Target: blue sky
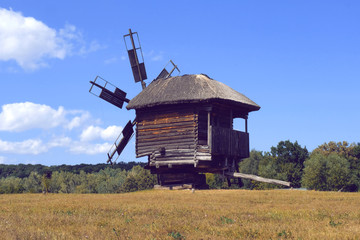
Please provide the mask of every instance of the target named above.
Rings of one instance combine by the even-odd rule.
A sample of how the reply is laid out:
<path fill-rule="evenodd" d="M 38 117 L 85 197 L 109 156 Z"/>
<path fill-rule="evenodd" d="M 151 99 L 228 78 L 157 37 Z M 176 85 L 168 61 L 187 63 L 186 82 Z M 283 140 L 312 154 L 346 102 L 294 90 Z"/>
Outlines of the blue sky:
<path fill-rule="evenodd" d="M 311 151 L 323 142 L 336 141 L 360 142 L 359 80 L 360 76 L 360 3 L 356 1 L 66 1 L 34 1 L 2 0 L 0 7 L 0 163 L 10 164 L 25 163 L 38 163 L 48 165 L 92 163 L 102 163 L 106 161 L 106 153 L 126 122 L 135 117 L 134 111 L 121 110 L 104 101 L 89 94 L 90 81 L 99 75 L 128 93 L 130 99 L 141 91 L 141 84 L 134 84 L 123 39 L 129 28 L 139 33 L 149 80 L 154 79 L 171 58 L 178 66 L 183 74 L 204 73 L 242 93 L 261 106 L 260 111 L 249 114 L 250 148 L 267 152 L 281 140 L 297 141 Z M 135 161 L 135 144 L 133 138 L 118 161 Z"/>

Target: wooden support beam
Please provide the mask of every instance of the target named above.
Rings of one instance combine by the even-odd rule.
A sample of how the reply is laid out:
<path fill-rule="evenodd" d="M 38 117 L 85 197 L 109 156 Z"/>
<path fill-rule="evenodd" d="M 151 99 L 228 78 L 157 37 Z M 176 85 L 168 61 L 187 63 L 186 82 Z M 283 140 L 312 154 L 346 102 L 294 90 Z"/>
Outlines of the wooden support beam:
<path fill-rule="evenodd" d="M 208 145 L 211 150 L 211 143 L 212 139 L 211 130 L 211 112 L 209 111 L 207 115 L 207 125 L 208 135 L 207 133 Z"/>
<path fill-rule="evenodd" d="M 233 172 L 229 172 L 224 174 L 231 177 L 234 177 L 248 179 L 256 181 L 268 183 L 282 185 L 289 187 L 290 187 L 291 183 L 289 182 L 284 181 L 280 180 L 272 179 L 265 178 L 250 174 L 238 173 Z"/>
<path fill-rule="evenodd" d="M 245 132 L 248 133 L 248 120 L 249 119 L 245 118 Z"/>

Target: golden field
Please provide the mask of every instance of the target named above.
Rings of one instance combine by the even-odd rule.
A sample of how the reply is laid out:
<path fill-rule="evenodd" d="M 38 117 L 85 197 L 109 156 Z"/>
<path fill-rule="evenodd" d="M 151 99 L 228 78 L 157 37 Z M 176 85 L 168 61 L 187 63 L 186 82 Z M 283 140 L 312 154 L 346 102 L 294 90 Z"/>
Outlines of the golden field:
<path fill-rule="evenodd" d="M 360 193 L 317 192 L 313 191 L 285 190 L 254 191 L 244 190 L 198 190 L 194 192 L 187 190 L 151 190 L 124 194 L 24 194 L 0 195 L 0 239 L 7 239 L 360 239 Z"/>

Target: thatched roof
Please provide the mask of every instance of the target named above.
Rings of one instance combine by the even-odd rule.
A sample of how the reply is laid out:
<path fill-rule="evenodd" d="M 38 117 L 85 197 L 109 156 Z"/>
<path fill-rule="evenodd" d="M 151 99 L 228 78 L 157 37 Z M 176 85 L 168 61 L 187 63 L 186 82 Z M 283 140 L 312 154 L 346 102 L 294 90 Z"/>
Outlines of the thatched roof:
<path fill-rule="evenodd" d="M 202 74 L 198 74 L 194 75 L 187 75 L 172 77 L 165 79 L 159 79 L 153 82 L 129 102 L 126 108 L 129 109 L 138 109 L 162 105 L 188 103 L 215 102 L 213 101 L 225 102 L 236 107 L 240 107 L 245 109 L 249 112 L 259 110 L 260 106 L 245 96 L 226 85 L 210 78 L 206 75 Z"/>

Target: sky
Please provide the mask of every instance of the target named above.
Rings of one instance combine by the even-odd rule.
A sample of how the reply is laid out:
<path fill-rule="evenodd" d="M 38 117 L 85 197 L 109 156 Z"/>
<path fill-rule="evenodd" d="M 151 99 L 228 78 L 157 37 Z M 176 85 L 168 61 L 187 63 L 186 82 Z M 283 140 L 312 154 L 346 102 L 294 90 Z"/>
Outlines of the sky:
<path fill-rule="evenodd" d="M 291 140 L 311 151 L 325 142 L 334 141 L 360 142 L 359 106 L 360 100 L 360 1 L 333 1 L 329 0 L 305 1 L 266 0 L 220 1 L 65 1 L 1 0 L 0 5 L 0 164 L 40 164 L 49 165 L 106 163 L 106 154 L 126 123 L 135 118 L 135 110 L 120 109 L 89 93 L 90 83 L 98 75 L 125 91 L 130 100 L 141 91 L 141 83 L 134 83 L 123 38 L 130 28 L 139 34 L 148 76 L 148 85 L 171 59 L 176 63 L 183 74 L 195 74 L 204 73 L 245 95 L 262 107 L 260 111 L 249 113 L 248 128 L 250 135 L 250 148 L 267 152 L 280 141 Z M 118 161 L 146 161 L 146 158 L 135 159 L 135 139 L 133 137 Z M 242 129 L 243 123 L 235 121 L 235 128 Z"/>

